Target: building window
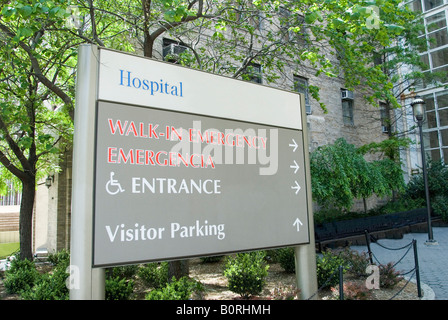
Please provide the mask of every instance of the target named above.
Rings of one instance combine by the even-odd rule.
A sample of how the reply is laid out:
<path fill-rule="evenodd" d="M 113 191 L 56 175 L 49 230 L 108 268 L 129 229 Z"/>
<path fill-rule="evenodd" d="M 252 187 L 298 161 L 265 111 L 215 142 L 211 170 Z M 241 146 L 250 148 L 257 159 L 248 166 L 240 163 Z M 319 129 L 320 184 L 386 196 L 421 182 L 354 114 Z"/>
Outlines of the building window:
<path fill-rule="evenodd" d="M 187 49 L 187 47 L 183 45 L 179 42 L 174 40 L 164 38 L 163 41 L 163 57 L 164 61 L 170 62 L 178 65 L 181 57 L 181 54 L 185 52 Z"/>
<path fill-rule="evenodd" d="M 433 93 L 423 96 L 426 104 L 426 116 L 424 124 L 424 137 L 425 149 L 427 153 L 433 160 L 438 161 L 442 160 L 446 163 L 448 163 L 448 90 L 444 90 L 436 93 Z"/>
<path fill-rule="evenodd" d="M 446 15 L 444 11 L 443 11 L 436 14 L 432 15 L 425 19 L 428 35 L 430 49 L 441 47 L 448 44 L 448 37 L 447 26 Z"/>
<path fill-rule="evenodd" d="M 425 11 L 427 11 L 438 7 L 442 5 L 443 5 L 444 0 L 423 0 Z"/>
<path fill-rule="evenodd" d="M 294 91 L 304 94 L 305 98 L 305 104 L 306 112 L 307 114 L 311 114 L 311 108 L 309 96 L 308 81 L 308 79 L 298 76 L 294 76 Z"/>
<path fill-rule="evenodd" d="M 421 0 L 415 0 L 408 3 L 407 4 L 408 8 L 413 11 L 416 12 L 422 12 L 422 5 Z"/>
<path fill-rule="evenodd" d="M 254 82 L 255 83 L 262 84 L 262 70 L 261 65 L 253 63 L 250 63 L 245 69 L 245 70 L 242 75 L 242 79 L 246 81 Z"/>
<path fill-rule="evenodd" d="M 410 10 L 417 12 L 428 11 L 439 7 L 443 5 L 444 1 L 445 0 L 413 0 L 406 3 L 406 4 Z"/>
<path fill-rule="evenodd" d="M 354 125 L 353 106 L 354 106 L 353 101 L 354 97 L 353 92 L 345 89 L 341 89 L 342 107 L 343 122 L 345 125 L 349 125 L 353 126 Z"/>
<path fill-rule="evenodd" d="M 390 117 L 388 109 L 385 103 L 380 103 L 380 117 L 382 129 L 383 134 L 384 133 L 389 133 L 390 131 Z"/>
<path fill-rule="evenodd" d="M 426 66 L 419 71 L 425 72 L 438 73 L 441 81 L 442 82 L 446 83 L 448 79 L 448 29 L 447 10 L 442 10 L 434 14 L 425 17 L 426 34 L 423 34 L 419 37 L 426 37 L 429 47 L 427 52 L 421 52 L 420 59 Z M 431 83 L 426 83 L 420 79 L 415 85 L 416 91 L 435 86 Z M 442 77 L 443 73 L 447 75 L 446 77 Z"/>

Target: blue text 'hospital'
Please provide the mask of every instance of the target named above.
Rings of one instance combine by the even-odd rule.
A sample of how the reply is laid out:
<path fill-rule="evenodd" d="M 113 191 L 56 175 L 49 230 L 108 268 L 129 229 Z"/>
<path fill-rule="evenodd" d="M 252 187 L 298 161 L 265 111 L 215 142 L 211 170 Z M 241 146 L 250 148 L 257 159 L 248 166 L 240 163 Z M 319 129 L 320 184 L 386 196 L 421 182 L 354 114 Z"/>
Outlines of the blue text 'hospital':
<path fill-rule="evenodd" d="M 183 98 L 183 83 L 179 82 L 175 84 L 169 82 L 162 79 L 156 81 L 152 80 L 144 79 L 133 75 L 131 71 L 127 71 L 120 69 L 120 85 L 132 88 L 139 89 L 147 91 L 152 95 L 159 94 L 164 94 Z"/>

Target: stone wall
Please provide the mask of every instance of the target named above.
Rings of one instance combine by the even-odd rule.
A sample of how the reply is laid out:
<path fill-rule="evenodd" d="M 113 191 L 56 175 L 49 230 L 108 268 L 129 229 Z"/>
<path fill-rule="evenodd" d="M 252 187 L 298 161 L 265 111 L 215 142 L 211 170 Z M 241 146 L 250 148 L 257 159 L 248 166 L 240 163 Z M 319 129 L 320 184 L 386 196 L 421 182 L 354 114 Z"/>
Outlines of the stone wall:
<path fill-rule="evenodd" d="M 64 155 L 60 165 L 61 171 L 54 174 L 54 180 L 49 190 L 48 221 L 48 241 L 47 245 L 48 252 L 55 252 L 70 247 L 70 231 L 71 201 L 72 179 L 71 175 L 72 171 L 72 151 L 68 150 Z"/>

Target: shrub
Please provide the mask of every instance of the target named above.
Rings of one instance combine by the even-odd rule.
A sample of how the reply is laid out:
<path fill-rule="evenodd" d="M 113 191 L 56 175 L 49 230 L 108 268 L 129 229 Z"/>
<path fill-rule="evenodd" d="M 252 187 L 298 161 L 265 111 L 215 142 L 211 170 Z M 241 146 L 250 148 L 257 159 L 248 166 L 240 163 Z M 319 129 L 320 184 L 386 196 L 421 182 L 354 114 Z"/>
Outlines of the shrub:
<path fill-rule="evenodd" d="M 165 286 L 168 282 L 168 278 L 169 266 L 168 262 L 163 262 L 159 263 L 151 263 L 147 264 L 139 269 L 137 273 L 138 275 L 143 281 L 146 285 L 151 286 L 155 288 L 161 288 Z"/>
<path fill-rule="evenodd" d="M 344 264 L 349 272 L 357 276 L 366 276 L 366 269 L 370 264 L 368 253 L 364 252 L 360 253 L 355 250 L 351 250 L 347 247 L 340 253 L 340 257 L 344 260 Z"/>
<path fill-rule="evenodd" d="M 343 290 L 344 300 L 368 300 L 372 295 L 371 291 L 368 289 L 366 287 L 363 283 L 360 283 L 352 281 L 348 281 L 343 283 Z M 339 288 L 334 288 L 334 286 L 331 290 L 336 297 L 339 298 Z"/>
<path fill-rule="evenodd" d="M 380 277 L 380 287 L 383 288 L 392 288 L 397 284 L 404 278 L 399 275 L 399 272 L 395 270 L 392 263 L 389 263 L 385 265 L 379 265 Z"/>
<path fill-rule="evenodd" d="M 432 207 L 435 214 L 442 215 L 443 220 L 448 222 L 448 217 L 446 209 L 448 208 L 448 166 L 442 162 L 429 159 L 427 169 L 428 186 L 430 194 Z M 411 178 L 406 188 L 405 197 L 412 199 L 425 199 L 425 193 L 424 180 L 422 174 L 418 174 Z"/>
<path fill-rule="evenodd" d="M 218 256 L 214 256 L 202 257 L 200 258 L 201 262 L 206 263 L 211 263 L 220 262 L 223 258 L 225 256 L 219 255 Z"/>
<path fill-rule="evenodd" d="M 48 273 L 40 275 L 36 281 L 33 287 L 21 292 L 21 298 L 25 300 L 69 300 L 69 291 L 66 285 L 66 280 L 69 274 L 65 272 L 64 263 L 60 263 L 61 267 L 55 268 L 53 273 Z"/>
<path fill-rule="evenodd" d="M 224 274 L 228 281 L 228 288 L 233 292 L 238 294 L 242 297 L 247 299 L 251 296 L 261 293 L 266 281 L 265 280 L 269 266 L 264 262 L 265 255 L 265 251 L 255 251 L 247 253 L 239 253 L 234 257 L 229 257 L 225 267 Z"/>
<path fill-rule="evenodd" d="M 316 259 L 317 274 L 318 286 L 324 288 L 335 286 L 339 284 L 339 275 L 338 271 L 340 266 L 344 266 L 344 273 L 346 270 L 347 264 L 341 256 L 332 252 L 331 250 L 326 250 L 328 251 L 323 252 L 321 257 L 317 256 Z"/>
<path fill-rule="evenodd" d="M 442 220 L 448 222 L 448 196 L 446 195 L 439 195 L 434 197 L 434 199 L 431 204 L 434 212 L 434 214 L 442 216 Z"/>
<path fill-rule="evenodd" d="M 27 300 L 69 300 L 69 289 L 67 288 L 66 281 L 69 276 L 67 269 L 70 264 L 70 254 L 68 250 L 64 249 L 48 256 L 48 260 L 53 264 L 53 270 L 49 273 L 39 274 L 36 278 L 33 286 L 21 292 L 21 298 Z"/>
<path fill-rule="evenodd" d="M 55 253 L 50 253 L 48 256 L 48 261 L 54 265 L 57 266 L 63 266 L 68 267 L 70 264 L 70 253 L 68 250 L 64 249 L 61 250 Z"/>
<path fill-rule="evenodd" d="M 111 278 L 117 278 L 115 277 L 130 279 L 134 277 L 137 273 L 139 269 L 139 265 L 126 265 L 128 266 L 124 266 L 114 267 L 109 270 L 108 275 Z"/>
<path fill-rule="evenodd" d="M 4 285 L 8 293 L 20 293 L 24 290 L 29 290 L 33 286 L 39 275 L 37 270 L 36 270 L 34 262 L 26 259 L 20 259 L 17 257 L 11 260 L 10 267 L 5 273 Z"/>
<path fill-rule="evenodd" d="M 300 292 L 300 290 L 296 288 L 296 287 L 292 285 L 288 286 L 286 285 L 281 285 L 279 286 L 274 288 L 272 292 L 271 293 L 271 298 L 274 300 L 293 300 L 298 299 Z"/>
<path fill-rule="evenodd" d="M 106 279 L 105 284 L 105 296 L 106 300 L 129 300 L 133 292 L 134 285 L 134 281 L 125 279 L 125 278 L 116 277 L 112 278 Z"/>
<path fill-rule="evenodd" d="M 165 287 L 157 289 L 152 290 L 145 296 L 146 300 L 186 300 L 190 298 L 193 293 L 203 291 L 203 287 L 201 283 L 190 279 L 186 277 L 183 277 L 178 280 L 176 280 L 174 276 L 169 284 L 168 282 Z"/>
<path fill-rule="evenodd" d="M 278 249 L 276 254 L 276 258 L 280 265 L 286 272 L 290 273 L 294 273 L 295 271 L 295 259 L 294 248 L 290 247 L 285 247 L 287 248 L 282 248 Z"/>

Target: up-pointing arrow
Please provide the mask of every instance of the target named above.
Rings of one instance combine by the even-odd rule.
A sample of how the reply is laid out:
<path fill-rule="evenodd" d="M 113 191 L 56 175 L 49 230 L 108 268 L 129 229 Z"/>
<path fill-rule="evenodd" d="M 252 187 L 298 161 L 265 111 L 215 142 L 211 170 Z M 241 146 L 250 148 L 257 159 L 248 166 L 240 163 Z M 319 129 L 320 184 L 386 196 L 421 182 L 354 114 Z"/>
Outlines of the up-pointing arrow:
<path fill-rule="evenodd" d="M 299 194 L 297 193 L 299 192 L 301 188 L 297 181 L 293 181 L 295 182 L 295 186 L 291 186 L 291 189 L 296 189 L 296 190 L 295 194 Z"/>
<path fill-rule="evenodd" d="M 301 231 L 300 230 L 300 226 L 304 225 L 303 224 L 300 220 L 299 218 L 298 218 L 294 221 L 293 226 L 296 226 L 297 228 L 297 232 Z"/>
<path fill-rule="evenodd" d="M 293 147 L 293 152 L 295 152 L 298 146 L 298 144 L 294 141 L 296 140 L 292 139 L 293 143 L 288 145 L 291 147 Z"/>
<path fill-rule="evenodd" d="M 294 161 L 294 165 L 292 165 L 289 167 L 295 169 L 294 172 L 294 174 L 296 174 L 299 168 L 299 166 L 295 160 Z"/>

